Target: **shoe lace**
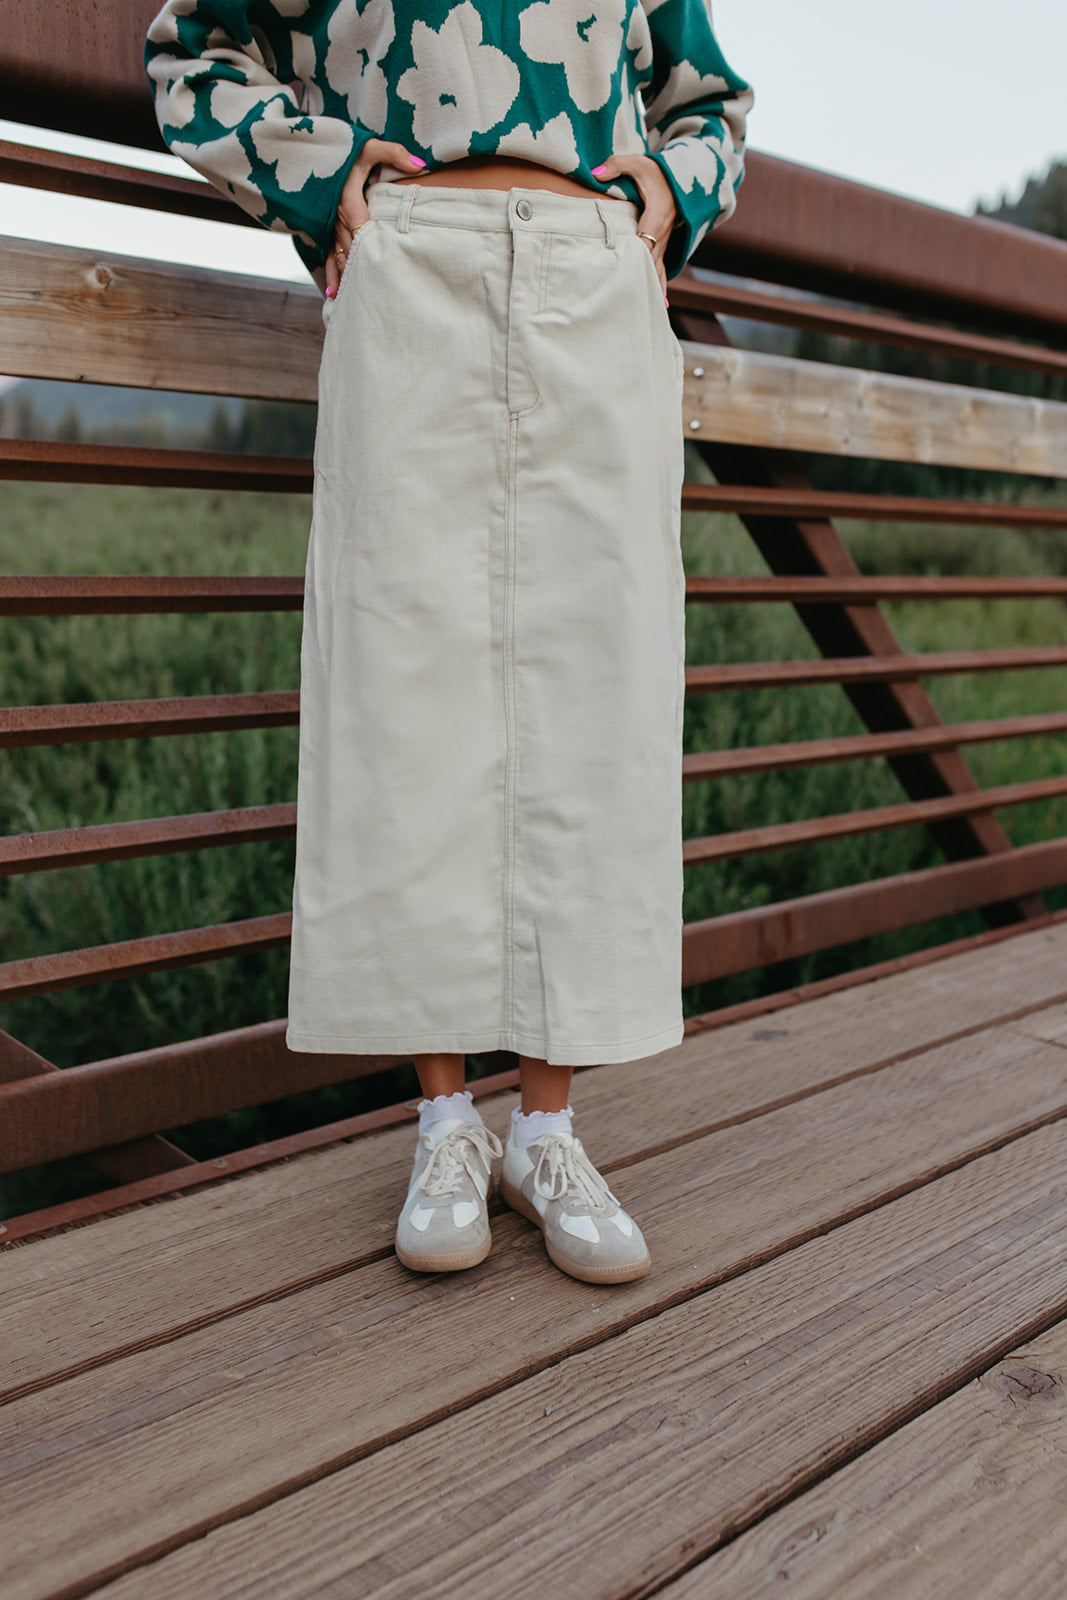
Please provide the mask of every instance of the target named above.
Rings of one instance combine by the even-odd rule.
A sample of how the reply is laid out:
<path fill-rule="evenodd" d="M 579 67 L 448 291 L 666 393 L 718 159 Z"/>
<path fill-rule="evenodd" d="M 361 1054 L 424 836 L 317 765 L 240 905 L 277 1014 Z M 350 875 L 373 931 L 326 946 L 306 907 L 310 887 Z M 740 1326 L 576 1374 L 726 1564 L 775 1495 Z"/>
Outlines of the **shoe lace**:
<path fill-rule="evenodd" d="M 484 1178 L 492 1159 L 504 1153 L 499 1139 L 488 1128 L 471 1124 L 457 1129 L 446 1136 L 436 1147 L 427 1166 L 420 1179 L 420 1188 L 430 1196 L 440 1196 L 454 1191 L 465 1175 L 475 1182 L 479 1177 Z"/>
<path fill-rule="evenodd" d="M 604 1214 L 611 1204 L 618 1204 L 608 1185 L 577 1141 L 564 1135 L 546 1136 L 534 1173 L 534 1192 L 547 1200 L 562 1200 L 565 1196 L 578 1201 L 595 1214 Z"/>

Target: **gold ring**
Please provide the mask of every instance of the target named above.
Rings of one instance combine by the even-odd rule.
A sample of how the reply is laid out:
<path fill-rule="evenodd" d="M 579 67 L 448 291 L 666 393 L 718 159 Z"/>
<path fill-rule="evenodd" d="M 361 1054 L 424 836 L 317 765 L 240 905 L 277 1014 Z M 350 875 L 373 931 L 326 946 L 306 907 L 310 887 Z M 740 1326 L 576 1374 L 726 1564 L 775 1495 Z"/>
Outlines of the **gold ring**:
<path fill-rule="evenodd" d="M 338 256 L 343 256 L 346 252 L 345 247 L 338 244 L 335 248 L 334 254 Z"/>
<path fill-rule="evenodd" d="M 654 245 L 657 243 L 657 239 L 649 233 L 639 230 L 637 236 L 647 239 Z"/>

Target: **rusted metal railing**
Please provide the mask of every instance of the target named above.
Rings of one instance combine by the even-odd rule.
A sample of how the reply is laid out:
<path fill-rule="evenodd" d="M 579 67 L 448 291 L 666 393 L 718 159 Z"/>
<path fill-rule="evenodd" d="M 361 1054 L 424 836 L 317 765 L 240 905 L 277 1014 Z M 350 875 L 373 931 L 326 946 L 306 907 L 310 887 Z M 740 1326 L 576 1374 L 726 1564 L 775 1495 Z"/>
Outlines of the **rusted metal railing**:
<path fill-rule="evenodd" d="M 1012 847 L 995 811 L 1067 794 L 1067 773 L 1040 774 L 982 788 L 962 752 L 997 741 L 1056 740 L 1067 734 L 1067 712 L 1058 708 L 944 724 L 923 685 L 940 674 L 1038 671 L 1067 664 L 1067 644 L 914 652 L 901 647 L 881 606 L 888 601 L 1067 599 L 1067 577 L 864 577 L 831 518 L 1067 532 L 1067 508 L 814 489 L 792 449 L 1067 477 L 1067 406 L 966 387 L 870 374 L 861 396 L 855 369 L 731 350 L 722 315 L 1054 377 L 1067 375 L 1067 246 L 984 220 L 966 219 L 753 155 L 742 208 L 671 287 L 671 314 L 686 351 L 686 436 L 717 481 L 685 485 L 684 510 L 738 515 L 770 570 L 767 577 L 690 576 L 687 598 L 692 607 L 777 603 L 792 606 L 818 651 L 818 660 L 692 664 L 686 677 L 689 696 L 828 683 L 841 687 L 867 732 L 686 755 L 686 784 L 859 761 L 886 761 L 904 791 L 901 801 L 817 818 L 764 821 L 685 842 L 687 864 L 700 866 L 923 824 L 945 857 L 940 865 L 709 918 L 684 929 L 684 982 L 695 985 L 977 909 L 994 929 L 1046 918 L 1045 891 L 1067 883 L 1067 837 Z M 314 399 L 320 330 L 317 291 L 13 240 L 0 242 L 0 372 L 173 387 L 267 399 Z M 79 1154 L 118 1183 L 189 1164 L 159 1130 L 396 1065 L 393 1057 L 295 1056 L 285 1048 L 283 1020 L 57 1071 L 27 1044 L 0 1035 L 0 1171 Z M 133 143 L 157 143 L 138 52 L 113 53 L 112 39 L 139 37 L 155 5 L 111 0 L 63 38 L 40 6 L 17 7 L 0 44 L 0 83 L 10 114 Z M 219 452 L 0 440 L 0 478 L 309 493 L 311 462 Z M 303 598 L 298 577 L 2 577 L 0 612 L 9 617 L 298 610 Z M 293 725 L 299 713 L 293 690 L 2 710 L 0 745 L 11 747 Z M 26 834 L 0 841 L 0 876 L 292 836 L 296 806 L 286 803 Z M 282 913 L 0 963 L 0 1001 L 285 945 L 290 919 Z M 246 226 L 249 219 L 204 184 L 0 142 L 0 180 Z M 698 269 L 712 266 L 749 282 L 708 281 Z M 813 296 L 842 295 L 869 308 L 834 305 Z M 231 316 L 224 354 L 215 332 Z"/>

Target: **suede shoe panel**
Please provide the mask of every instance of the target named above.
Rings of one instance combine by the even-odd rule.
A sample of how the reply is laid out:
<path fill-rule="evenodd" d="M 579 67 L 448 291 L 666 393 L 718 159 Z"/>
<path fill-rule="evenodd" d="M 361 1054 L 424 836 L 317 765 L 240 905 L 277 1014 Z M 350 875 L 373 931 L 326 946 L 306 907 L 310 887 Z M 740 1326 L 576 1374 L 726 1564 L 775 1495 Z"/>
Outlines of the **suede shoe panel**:
<path fill-rule="evenodd" d="M 484 1260 L 491 1246 L 487 1199 L 492 1179 L 492 1161 L 503 1153 L 501 1143 L 479 1118 L 473 1123 L 456 1118 L 440 1119 L 418 1140 L 408 1192 L 397 1225 L 395 1246 L 398 1259 L 411 1270 L 427 1272 L 464 1270 Z"/>
<path fill-rule="evenodd" d="M 506 1203 L 541 1228 L 549 1256 L 560 1269 L 579 1280 L 595 1283 L 629 1282 L 642 1277 L 650 1270 L 650 1257 L 640 1228 L 623 1208 L 589 1158 L 577 1136 L 553 1133 L 527 1147 L 519 1147 L 510 1132 L 504 1154 L 501 1194 Z"/>

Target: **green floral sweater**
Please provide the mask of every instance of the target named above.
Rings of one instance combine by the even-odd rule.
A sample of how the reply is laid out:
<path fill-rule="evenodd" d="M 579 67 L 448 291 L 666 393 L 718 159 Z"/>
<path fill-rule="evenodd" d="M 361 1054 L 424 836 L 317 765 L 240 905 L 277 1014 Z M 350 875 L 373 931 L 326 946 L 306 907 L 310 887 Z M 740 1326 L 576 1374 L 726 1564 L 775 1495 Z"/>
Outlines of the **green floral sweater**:
<path fill-rule="evenodd" d="M 664 257 L 668 277 L 678 273 L 710 227 L 729 216 L 742 175 L 745 120 L 752 91 L 726 64 L 713 32 L 708 0 L 391 0 L 167 0 L 148 30 L 145 65 L 155 86 L 157 117 L 167 145 L 266 226 L 291 233 L 308 268 L 323 264 L 347 174 L 370 136 L 398 142 L 436 168 L 469 154 L 521 157 L 562 172 L 602 193 L 642 202 L 629 175 L 601 183 L 590 170 L 614 154 L 650 153 L 670 183 L 679 216 Z M 380 177 L 400 177 L 399 169 L 382 164 Z"/>

